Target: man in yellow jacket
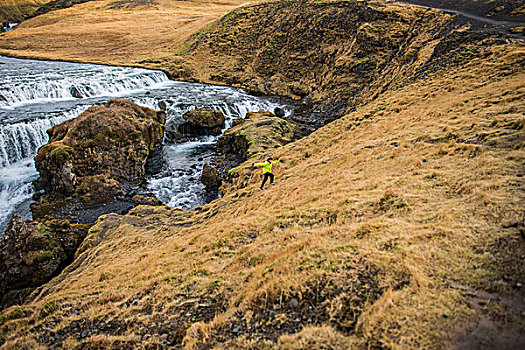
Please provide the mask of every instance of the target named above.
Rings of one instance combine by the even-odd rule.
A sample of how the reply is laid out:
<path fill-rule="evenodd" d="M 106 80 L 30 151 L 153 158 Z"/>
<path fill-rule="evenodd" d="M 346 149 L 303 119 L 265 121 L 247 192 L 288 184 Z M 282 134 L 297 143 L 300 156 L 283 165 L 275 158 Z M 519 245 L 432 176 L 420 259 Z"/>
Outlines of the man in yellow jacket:
<path fill-rule="evenodd" d="M 252 167 L 263 167 L 263 180 L 260 189 L 263 190 L 265 182 L 266 182 L 269 177 L 270 179 L 270 185 L 274 185 L 274 176 L 272 172 L 272 166 L 278 163 L 279 159 L 278 158 L 274 161 L 272 157 L 269 157 L 266 162 L 262 163 L 252 163 Z"/>

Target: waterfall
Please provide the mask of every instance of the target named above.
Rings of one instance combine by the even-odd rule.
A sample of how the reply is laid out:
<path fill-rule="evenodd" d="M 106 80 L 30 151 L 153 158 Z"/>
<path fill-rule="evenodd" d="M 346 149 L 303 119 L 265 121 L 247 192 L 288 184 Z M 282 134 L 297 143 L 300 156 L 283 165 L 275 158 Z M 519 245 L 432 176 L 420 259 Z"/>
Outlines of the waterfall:
<path fill-rule="evenodd" d="M 70 111 L 66 112 L 58 116 L 51 117 L 46 119 L 38 119 L 30 121 L 25 121 L 12 124 L 1 125 L 0 134 L 0 168 L 6 167 L 21 160 L 28 158 L 32 158 L 36 155 L 38 148 L 45 144 L 48 140 L 48 136 L 46 132 L 49 128 L 66 120 L 76 117 L 88 107 L 82 106 Z"/>
<path fill-rule="evenodd" d="M 25 104 L 31 103 L 54 102 L 61 100 L 71 100 L 81 98 L 90 98 L 104 96 L 112 97 L 152 88 L 169 80 L 163 72 L 138 69 L 124 68 L 116 69 L 112 67 L 112 69 L 99 68 L 94 72 L 89 73 L 80 71 L 71 72 L 71 76 L 49 71 L 34 77 L 29 78 L 25 75 L 21 77 L 17 75 L 5 77 L 3 83 L 0 87 L 0 108 L 13 108 Z"/>

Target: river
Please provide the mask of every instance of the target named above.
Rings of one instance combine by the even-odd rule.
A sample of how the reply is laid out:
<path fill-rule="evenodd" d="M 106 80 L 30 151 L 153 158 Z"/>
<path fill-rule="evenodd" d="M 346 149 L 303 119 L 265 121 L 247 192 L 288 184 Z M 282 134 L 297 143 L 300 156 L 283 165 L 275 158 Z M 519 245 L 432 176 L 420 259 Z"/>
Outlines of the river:
<path fill-rule="evenodd" d="M 46 130 L 54 125 L 75 117 L 91 106 L 104 104 L 108 99 L 116 97 L 129 99 L 140 105 L 156 109 L 164 109 L 167 113 L 167 125 L 182 123 L 182 113 L 197 107 L 213 108 L 222 111 L 226 118 L 226 128 L 232 125 L 232 119 L 244 117 L 247 112 L 262 109 L 272 111 L 278 106 L 288 114 L 292 113 L 292 108 L 270 98 L 252 96 L 243 90 L 234 88 L 172 81 L 162 72 L 137 68 L 107 66 L 88 64 L 28 60 L 0 57 L 0 236 L 2 235 L 12 213 L 16 212 L 27 218 L 30 214 L 28 209 L 34 190 L 31 182 L 38 177 L 33 159 L 40 147 L 48 141 Z M 165 143 L 161 152 L 157 171 L 148 175 L 147 183 L 148 189 L 169 206 L 190 209 L 203 204 L 210 199 L 199 179 L 203 163 L 212 159 L 214 155 L 212 146 L 219 136 L 204 136 L 182 143 Z"/>

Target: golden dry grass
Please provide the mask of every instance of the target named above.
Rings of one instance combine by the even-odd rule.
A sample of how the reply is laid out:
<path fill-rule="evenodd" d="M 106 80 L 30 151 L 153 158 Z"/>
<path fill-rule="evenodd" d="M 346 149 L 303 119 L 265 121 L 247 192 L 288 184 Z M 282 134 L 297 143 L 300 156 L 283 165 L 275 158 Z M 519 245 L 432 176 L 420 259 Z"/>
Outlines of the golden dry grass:
<path fill-rule="evenodd" d="M 51 0 L 0 0 L 0 22 L 17 22 L 26 16 L 29 15 L 40 6 L 50 1 Z"/>
<path fill-rule="evenodd" d="M 486 49 L 488 57 L 473 60 L 454 71 L 440 73 L 387 94 L 302 139 L 275 150 L 273 154 L 283 160 L 276 168 L 276 186 L 259 192 L 259 172 L 251 173 L 248 187 L 226 193 L 224 197 L 194 211 L 184 212 L 167 208 L 141 206 L 124 216 L 113 214 L 103 216 L 91 230 L 74 263 L 42 289 L 34 301 L 22 306 L 23 313 L 13 307 L 3 312 L 1 335 L 6 341 L 1 349 L 44 346 L 53 334 L 64 332 L 70 336 L 62 345 L 66 348 L 82 343 L 89 348 L 131 345 L 137 347 L 162 346 L 162 332 L 192 348 L 203 342 L 214 348 L 342 349 L 346 348 L 439 349 L 453 346 L 457 334 L 467 333 L 483 317 L 499 320 L 521 333 L 525 328 L 523 317 L 514 315 L 508 300 L 525 275 L 521 258 L 525 253 L 524 241 L 516 228 L 504 229 L 501 222 L 510 219 L 523 220 L 525 155 L 523 46 L 510 43 Z M 328 317 L 324 322 L 301 320 L 305 327 L 290 336 L 278 326 L 291 324 L 288 303 L 292 296 L 301 302 L 315 296 L 313 290 L 323 293 L 334 292 L 319 309 Z M 478 290 L 491 296 L 483 308 L 475 308 L 470 301 Z M 230 330 L 241 319 L 255 330 L 237 333 Z M 277 335 L 275 343 L 260 334 L 265 327 Z M 277 318 L 259 318 L 274 309 Z M 204 318 L 199 310 L 208 310 L 211 314 Z M 87 328 L 87 337 L 79 335 Z"/>
<path fill-rule="evenodd" d="M 92 1 L 42 15 L 24 22 L 14 31 L 0 35 L 0 54 L 21 57 L 113 64 L 144 65 L 155 63 L 172 56 L 186 38 L 197 30 L 239 6 L 250 2 L 238 0 L 206 1 L 186 1 L 156 0 L 151 4 L 129 8 L 112 6 L 113 0 Z"/>

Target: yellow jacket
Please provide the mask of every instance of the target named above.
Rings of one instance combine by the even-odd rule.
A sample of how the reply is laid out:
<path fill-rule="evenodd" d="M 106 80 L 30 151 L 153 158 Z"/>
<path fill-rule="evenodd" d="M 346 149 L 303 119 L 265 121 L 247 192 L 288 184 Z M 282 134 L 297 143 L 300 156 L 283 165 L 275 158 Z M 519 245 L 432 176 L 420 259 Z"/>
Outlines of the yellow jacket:
<path fill-rule="evenodd" d="M 271 163 L 267 161 L 263 163 L 257 163 L 253 164 L 253 166 L 260 167 L 262 166 L 263 168 L 263 174 L 267 173 L 271 173 L 272 167 L 274 165 L 278 163 L 279 161 L 279 159 L 276 160 L 272 162 Z"/>

